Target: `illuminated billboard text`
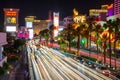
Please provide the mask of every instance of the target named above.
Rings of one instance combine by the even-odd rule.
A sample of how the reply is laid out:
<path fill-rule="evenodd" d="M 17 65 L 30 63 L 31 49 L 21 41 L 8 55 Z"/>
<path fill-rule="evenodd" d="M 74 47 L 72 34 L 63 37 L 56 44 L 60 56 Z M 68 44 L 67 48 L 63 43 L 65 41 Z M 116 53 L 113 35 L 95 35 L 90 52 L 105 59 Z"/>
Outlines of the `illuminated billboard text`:
<path fill-rule="evenodd" d="M 28 28 L 32 28 L 32 22 L 26 22 L 26 27 Z"/>
<path fill-rule="evenodd" d="M 16 32 L 16 26 L 6 26 L 6 31 L 9 32 Z"/>
<path fill-rule="evenodd" d="M 7 23 L 9 23 L 16 24 L 16 17 L 7 17 Z"/>
<path fill-rule="evenodd" d="M 6 16 L 16 16 L 17 14 L 17 12 L 15 11 L 6 11 L 5 15 L 6 13 Z"/>

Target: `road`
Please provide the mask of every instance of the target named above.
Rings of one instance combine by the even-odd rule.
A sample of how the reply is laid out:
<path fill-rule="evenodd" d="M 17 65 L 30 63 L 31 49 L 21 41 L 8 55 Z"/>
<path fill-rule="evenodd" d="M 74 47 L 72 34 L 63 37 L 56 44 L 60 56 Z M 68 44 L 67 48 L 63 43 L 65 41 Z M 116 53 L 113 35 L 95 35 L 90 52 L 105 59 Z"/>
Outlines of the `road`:
<path fill-rule="evenodd" d="M 31 51 L 33 52 L 29 55 L 31 56 L 30 58 L 32 62 L 34 72 L 35 76 L 36 79 L 34 80 L 113 80 L 108 77 L 104 76 L 104 75 L 97 72 L 92 69 L 89 68 L 80 63 L 69 57 L 67 57 L 64 55 L 63 55 L 59 52 L 55 50 L 48 48 L 44 46 L 43 46 L 38 50 L 32 49 L 36 51 Z"/>
<path fill-rule="evenodd" d="M 103 55 L 100 55 L 96 56 L 98 55 L 91 52 L 90 55 L 88 51 L 79 50 L 79 55 L 83 55 L 93 57 L 91 58 L 96 58 L 96 59 L 104 61 L 104 59 Z M 116 62 L 116 66 L 119 67 L 120 67 L 120 60 L 117 60 Z M 113 58 L 111 61 L 112 66 L 113 65 L 115 65 L 115 60 Z M 106 58 L 106 63 L 109 64 L 110 63 L 110 59 L 108 58 Z M 54 44 L 54 47 L 59 47 L 57 48 L 61 47 L 57 44 Z M 73 51 L 77 51 L 77 49 L 73 48 L 70 49 Z M 67 49 L 68 49 L 68 48 L 67 47 Z"/>

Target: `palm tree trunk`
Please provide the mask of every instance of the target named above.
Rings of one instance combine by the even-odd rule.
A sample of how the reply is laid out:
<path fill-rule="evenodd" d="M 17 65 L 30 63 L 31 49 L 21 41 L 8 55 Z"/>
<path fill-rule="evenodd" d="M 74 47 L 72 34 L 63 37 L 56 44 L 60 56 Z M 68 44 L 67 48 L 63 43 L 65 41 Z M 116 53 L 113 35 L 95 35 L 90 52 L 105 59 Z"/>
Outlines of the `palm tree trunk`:
<path fill-rule="evenodd" d="M 40 37 L 40 43 L 41 41 L 41 35 Z"/>
<path fill-rule="evenodd" d="M 97 60 L 98 58 L 98 43 L 97 45 Z"/>
<path fill-rule="evenodd" d="M 54 45 L 53 40 L 54 33 L 52 32 L 51 36 L 51 40 L 50 41 L 51 47 L 53 47 L 53 43 Z"/>
<path fill-rule="evenodd" d="M 70 46 L 71 48 L 71 44 L 70 35 L 69 37 L 69 41 L 68 48 L 69 46 L 69 51 L 71 51 Z"/>
<path fill-rule="evenodd" d="M 97 44 L 97 60 L 98 58 L 98 42 Z M 98 39 L 98 32 L 97 34 L 97 41 Z"/>
<path fill-rule="evenodd" d="M 48 39 L 46 39 L 47 41 L 46 42 L 48 47 Z"/>
<path fill-rule="evenodd" d="M 110 36 L 110 32 L 109 35 L 109 53 L 110 65 L 110 69 L 111 67 L 111 56 L 112 58 L 111 53 L 111 45 Z"/>
<path fill-rule="evenodd" d="M 88 48 L 88 44 L 89 46 L 88 41 L 88 36 L 87 39 L 87 50 Z"/>
<path fill-rule="evenodd" d="M 114 42 L 114 52 L 115 64 L 115 71 L 116 69 L 116 49 L 115 51 L 116 47 L 116 39 Z"/>
<path fill-rule="evenodd" d="M 103 51 L 104 59 L 104 66 L 106 63 L 106 46 L 107 48 L 106 44 L 106 40 L 104 43 L 104 53 Z"/>
<path fill-rule="evenodd" d="M 89 47 L 90 45 L 89 52 L 89 56 L 90 58 L 91 50 L 91 33 L 90 36 L 90 40 Z"/>
<path fill-rule="evenodd" d="M 80 35 L 78 35 L 77 46 L 77 55 L 78 57 L 80 46 Z"/>
<path fill-rule="evenodd" d="M 70 46 L 70 41 L 68 47 L 69 45 L 69 51 L 71 51 Z"/>

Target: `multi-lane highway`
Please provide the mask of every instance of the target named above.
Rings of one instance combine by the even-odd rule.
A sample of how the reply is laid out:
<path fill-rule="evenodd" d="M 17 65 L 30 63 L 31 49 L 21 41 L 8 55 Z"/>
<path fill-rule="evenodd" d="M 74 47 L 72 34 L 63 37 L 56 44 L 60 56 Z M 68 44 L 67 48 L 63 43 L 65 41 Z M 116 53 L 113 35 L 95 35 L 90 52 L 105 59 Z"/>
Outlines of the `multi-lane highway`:
<path fill-rule="evenodd" d="M 96 59 L 104 61 L 104 57 L 102 53 L 99 53 L 99 55 L 95 54 L 91 52 L 90 54 L 89 51 L 84 50 L 80 49 L 82 50 L 79 50 L 79 55 L 89 56 L 93 58 L 97 58 Z M 116 66 L 119 67 L 120 67 L 120 60 L 118 60 L 120 59 L 116 60 Z M 113 59 L 111 59 L 111 63 L 114 67 L 115 65 L 115 60 Z M 107 62 L 105 63 L 110 64 L 110 60 L 107 56 L 106 61 Z M 55 43 L 54 44 L 53 46 L 59 48 L 60 48 L 60 45 L 59 45 Z M 77 49 L 73 48 L 71 48 L 71 51 L 75 51 L 76 53 Z M 70 50 L 68 49 L 70 48 L 66 47 L 67 50 Z"/>
<path fill-rule="evenodd" d="M 94 70 L 87 67 L 80 63 L 69 57 L 67 57 L 63 55 L 59 52 L 55 50 L 48 48 L 44 46 L 41 46 L 41 48 L 37 50 L 36 49 L 32 49 L 35 51 L 31 51 L 30 56 L 30 60 L 32 61 L 34 76 L 35 74 L 35 80 L 113 80 L 111 79 L 110 78 L 103 75 L 95 71 Z"/>

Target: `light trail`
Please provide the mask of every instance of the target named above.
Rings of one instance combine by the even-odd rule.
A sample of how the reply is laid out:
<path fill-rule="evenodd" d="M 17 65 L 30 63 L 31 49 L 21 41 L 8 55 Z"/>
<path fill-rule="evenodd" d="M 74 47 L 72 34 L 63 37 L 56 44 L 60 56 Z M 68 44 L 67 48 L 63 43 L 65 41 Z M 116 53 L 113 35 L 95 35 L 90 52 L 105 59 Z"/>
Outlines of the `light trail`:
<path fill-rule="evenodd" d="M 59 52 L 55 50 L 47 48 L 48 47 L 43 46 L 37 51 L 39 51 L 38 54 L 35 54 L 36 59 L 32 59 L 35 61 L 33 61 L 36 66 L 33 66 L 37 68 L 38 69 L 35 69 L 39 71 L 35 74 L 39 73 L 38 74 L 41 76 L 41 80 L 112 80 L 112 79 L 101 74 L 95 71 L 92 70 L 94 69 L 91 69 L 76 61 L 69 57 L 67 57 Z"/>

